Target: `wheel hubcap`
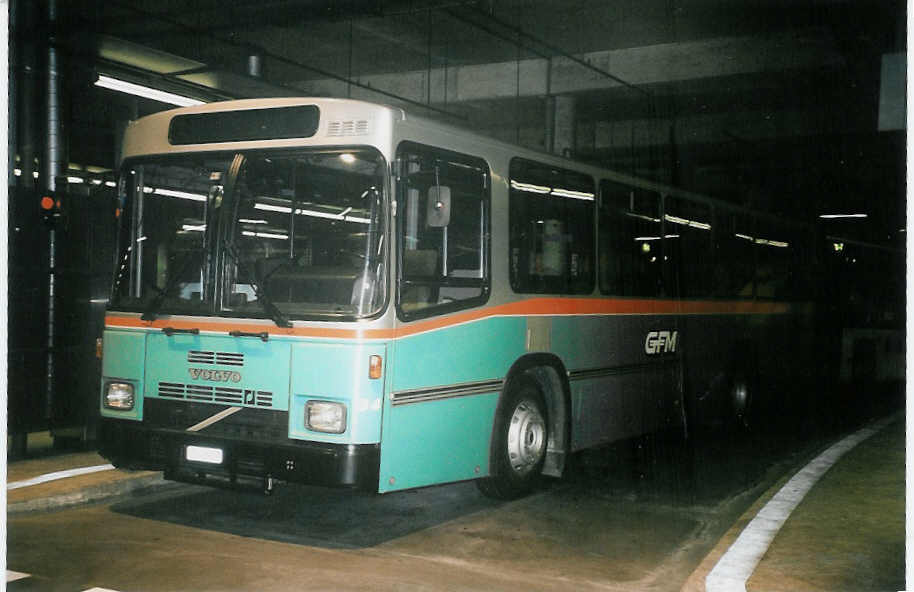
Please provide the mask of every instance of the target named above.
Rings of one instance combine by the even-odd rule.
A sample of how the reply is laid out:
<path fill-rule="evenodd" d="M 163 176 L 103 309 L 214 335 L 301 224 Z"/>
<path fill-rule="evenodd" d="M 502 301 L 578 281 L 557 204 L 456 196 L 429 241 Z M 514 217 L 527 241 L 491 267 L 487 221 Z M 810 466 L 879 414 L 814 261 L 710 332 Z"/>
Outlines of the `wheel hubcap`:
<path fill-rule="evenodd" d="M 733 388 L 732 394 L 734 407 L 736 411 L 737 415 L 743 415 L 748 407 L 748 396 L 749 398 L 748 388 L 746 384 L 742 382 L 738 382 Z"/>
<path fill-rule="evenodd" d="M 519 475 L 526 475 L 537 465 L 544 455 L 546 446 L 546 428 L 544 419 L 537 405 L 528 400 L 523 400 L 516 407 L 510 421 L 507 441 L 509 461 L 514 472 Z"/>

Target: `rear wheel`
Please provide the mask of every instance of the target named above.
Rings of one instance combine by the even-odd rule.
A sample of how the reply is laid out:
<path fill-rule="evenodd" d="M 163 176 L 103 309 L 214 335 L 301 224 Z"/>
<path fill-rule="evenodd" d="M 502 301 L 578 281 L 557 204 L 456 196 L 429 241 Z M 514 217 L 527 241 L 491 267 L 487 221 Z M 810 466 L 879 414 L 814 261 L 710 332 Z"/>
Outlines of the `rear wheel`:
<path fill-rule="evenodd" d="M 537 383 L 529 376 L 522 376 L 512 381 L 495 422 L 491 455 L 491 476 L 476 482 L 483 495 L 499 499 L 515 499 L 527 494 L 534 489 L 540 480 L 546 455 L 548 436 L 547 412 L 543 396 Z"/>
<path fill-rule="evenodd" d="M 738 428 L 744 430 L 748 430 L 752 428 L 751 417 L 751 393 L 747 381 L 741 377 L 737 377 L 731 386 L 730 395 L 733 412 Z"/>

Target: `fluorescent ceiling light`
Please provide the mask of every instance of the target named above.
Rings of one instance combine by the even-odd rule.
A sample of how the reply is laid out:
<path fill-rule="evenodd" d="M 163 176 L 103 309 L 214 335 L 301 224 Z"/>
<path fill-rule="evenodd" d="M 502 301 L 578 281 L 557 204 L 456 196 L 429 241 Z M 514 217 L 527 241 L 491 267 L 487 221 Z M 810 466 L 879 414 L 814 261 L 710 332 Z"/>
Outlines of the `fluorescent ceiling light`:
<path fill-rule="evenodd" d="M 711 230 L 711 225 L 704 222 L 695 221 L 680 217 L 668 214 L 667 213 L 664 217 L 666 221 L 677 224 L 699 229 L 704 230 Z"/>
<path fill-rule="evenodd" d="M 590 201 L 594 200 L 594 194 L 589 192 L 583 192 L 559 188 L 554 188 L 511 180 L 510 184 L 512 189 L 531 193 L 542 194 L 550 194 L 559 197 L 566 197 L 570 198 Z"/>
<path fill-rule="evenodd" d="M 769 239 L 761 238 L 757 238 L 744 234 L 736 233 L 735 236 L 742 239 L 747 240 L 756 244 L 769 246 L 781 248 L 789 248 L 789 242 L 780 241 Z"/>
<path fill-rule="evenodd" d="M 307 209 L 296 209 L 295 212 L 298 215 L 335 220 L 342 220 L 355 223 L 370 224 L 371 219 L 347 215 L 345 214 L 352 209 L 348 208 L 340 213 L 335 213 L 325 212 Z M 283 213 L 291 213 L 291 207 L 268 204 L 257 202 L 254 206 L 255 209 Z"/>
<path fill-rule="evenodd" d="M 288 240 L 288 235 L 274 233 L 260 232 L 243 231 L 241 235 L 252 237 L 268 238 L 273 239 L 284 240 Z"/>
<path fill-rule="evenodd" d="M 754 241 L 758 244 L 764 245 L 781 248 L 789 248 L 789 243 L 783 241 L 779 241 L 759 238 Z"/>
<path fill-rule="evenodd" d="M 550 193 L 551 189 L 550 187 L 534 185 L 534 184 L 519 182 L 511 179 L 511 188 L 516 189 L 522 191 L 542 194 L 546 194 Z"/>
<path fill-rule="evenodd" d="M 635 237 L 634 241 L 638 242 L 643 241 L 656 241 L 661 240 L 664 238 L 669 239 L 676 238 L 680 238 L 680 234 L 667 234 L 662 237 L 658 236 L 643 236 Z"/>
<path fill-rule="evenodd" d="M 136 84 L 103 75 L 100 75 L 94 85 L 109 89 L 178 106 L 191 106 L 204 104 L 204 102 L 196 99 Z"/>
<path fill-rule="evenodd" d="M 861 214 L 823 214 L 818 217 L 825 219 L 832 219 L 855 218 L 866 218 L 869 216 L 866 214 Z"/>
<path fill-rule="evenodd" d="M 151 191 L 152 194 L 194 201 L 204 202 L 208 199 L 206 195 L 174 190 L 156 188 Z M 148 188 L 144 188 L 144 190 Z"/>
<path fill-rule="evenodd" d="M 559 197 L 564 197 L 592 201 L 594 200 L 594 194 L 589 192 L 582 192 L 558 188 L 554 188 L 551 192 L 551 194 Z"/>
<path fill-rule="evenodd" d="M 654 218 L 649 216 L 626 211 L 623 215 L 634 218 L 643 220 L 649 222 L 655 223 L 659 223 L 662 221 L 658 218 Z"/>

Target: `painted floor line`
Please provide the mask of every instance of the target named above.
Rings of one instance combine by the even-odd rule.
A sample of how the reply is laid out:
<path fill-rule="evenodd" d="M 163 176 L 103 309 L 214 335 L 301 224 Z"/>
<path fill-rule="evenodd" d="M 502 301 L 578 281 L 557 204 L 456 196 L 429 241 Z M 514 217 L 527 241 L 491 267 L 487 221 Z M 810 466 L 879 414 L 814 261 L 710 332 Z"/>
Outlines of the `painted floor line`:
<path fill-rule="evenodd" d="M 51 481 L 87 474 L 114 469 L 114 465 L 109 464 L 101 465 L 65 470 L 49 473 L 30 479 L 8 483 L 7 490 L 12 490 L 44 483 Z"/>
<path fill-rule="evenodd" d="M 30 577 L 30 574 L 8 570 L 6 570 L 6 584 L 11 582 L 21 580 Z"/>
<path fill-rule="evenodd" d="M 836 443 L 813 460 L 791 478 L 757 514 L 705 578 L 705 592 L 746 592 L 746 583 L 785 521 L 817 481 L 847 452 L 882 429 L 896 418 L 892 416 L 861 429 Z"/>

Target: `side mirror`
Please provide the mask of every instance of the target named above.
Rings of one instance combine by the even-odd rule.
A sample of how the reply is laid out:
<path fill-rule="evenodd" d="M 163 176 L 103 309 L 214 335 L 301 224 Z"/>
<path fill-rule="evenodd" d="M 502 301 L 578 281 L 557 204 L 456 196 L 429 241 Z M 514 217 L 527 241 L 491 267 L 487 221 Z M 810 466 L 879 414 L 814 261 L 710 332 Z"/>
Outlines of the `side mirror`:
<path fill-rule="evenodd" d="M 449 225 L 451 196 L 450 187 L 438 185 L 434 185 L 429 188 L 427 198 L 427 207 L 426 220 L 429 227 L 445 227 Z"/>

